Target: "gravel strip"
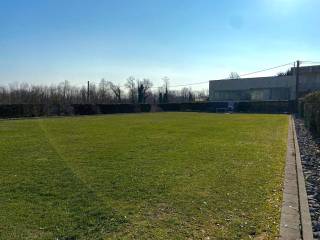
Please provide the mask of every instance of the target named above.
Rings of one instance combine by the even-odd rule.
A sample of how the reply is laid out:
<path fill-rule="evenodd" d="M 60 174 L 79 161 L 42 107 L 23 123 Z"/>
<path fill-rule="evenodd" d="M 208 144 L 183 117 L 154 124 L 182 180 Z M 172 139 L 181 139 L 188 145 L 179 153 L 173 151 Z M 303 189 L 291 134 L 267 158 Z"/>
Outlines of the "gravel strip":
<path fill-rule="evenodd" d="M 320 239 L 320 138 L 317 138 L 312 135 L 309 130 L 306 129 L 304 125 L 303 120 L 299 119 L 295 119 L 295 124 L 300 151 L 303 170 L 304 172 L 307 193 L 310 212 L 313 228 L 313 234 L 315 239 Z"/>

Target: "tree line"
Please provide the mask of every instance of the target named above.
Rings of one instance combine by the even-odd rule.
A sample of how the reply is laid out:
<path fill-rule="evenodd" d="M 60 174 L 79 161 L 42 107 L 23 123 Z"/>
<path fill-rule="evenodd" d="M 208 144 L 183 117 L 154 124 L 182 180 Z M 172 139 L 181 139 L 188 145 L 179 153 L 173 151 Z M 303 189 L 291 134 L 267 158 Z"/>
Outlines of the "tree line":
<path fill-rule="evenodd" d="M 122 86 L 114 82 L 101 79 L 99 83 L 89 82 L 87 84 L 80 87 L 73 85 L 68 81 L 65 81 L 55 85 L 37 85 L 25 83 L 15 83 L 4 86 L 0 86 L 0 104 L 79 104 L 107 104 L 130 103 L 134 104 L 143 103 L 156 104 L 154 103 L 185 102 L 204 101 L 208 100 L 208 90 L 194 91 L 190 88 L 185 87 L 179 90 L 169 90 L 169 77 L 163 77 L 163 85 L 154 89 L 152 80 L 146 78 L 141 80 L 131 76 L 126 79 L 126 83 Z"/>

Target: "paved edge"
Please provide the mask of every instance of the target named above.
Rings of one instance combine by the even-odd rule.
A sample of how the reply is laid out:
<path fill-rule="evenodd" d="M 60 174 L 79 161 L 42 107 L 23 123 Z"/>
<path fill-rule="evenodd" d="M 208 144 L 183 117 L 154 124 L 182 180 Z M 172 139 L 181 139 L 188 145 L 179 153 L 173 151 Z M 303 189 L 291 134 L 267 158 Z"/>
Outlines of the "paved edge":
<path fill-rule="evenodd" d="M 280 240 L 296 240 L 300 239 L 307 240 L 313 240 L 313 235 L 311 221 L 309 210 L 306 190 L 300 155 L 299 147 L 295 129 L 294 120 L 291 115 L 289 118 L 287 148 L 285 172 L 283 192 L 283 199 L 281 212 L 280 231 Z"/>
<path fill-rule="evenodd" d="M 297 140 L 297 136 L 293 117 L 291 117 L 291 123 L 293 126 L 293 134 L 295 147 L 297 172 L 298 187 L 299 193 L 300 216 L 301 225 L 302 239 L 305 240 L 311 240 L 313 239 L 313 235 L 312 226 L 309 208 L 307 194 L 305 185 L 305 181 L 302 166 L 299 145 Z"/>
<path fill-rule="evenodd" d="M 297 170 L 295 154 L 295 149 L 292 120 L 290 116 L 288 127 L 288 133 L 287 148 L 285 170 L 284 182 L 283 191 L 283 199 L 281 211 L 280 230 L 280 240 L 296 240 L 301 239 L 301 231 L 300 224 L 301 226 L 300 218 L 299 197 L 297 177 Z"/>

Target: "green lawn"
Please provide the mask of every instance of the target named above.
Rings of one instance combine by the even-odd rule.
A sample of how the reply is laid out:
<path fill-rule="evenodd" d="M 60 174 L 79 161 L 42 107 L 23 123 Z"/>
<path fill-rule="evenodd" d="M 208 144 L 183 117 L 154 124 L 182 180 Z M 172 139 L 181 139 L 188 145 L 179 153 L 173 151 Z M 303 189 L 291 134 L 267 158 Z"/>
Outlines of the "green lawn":
<path fill-rule="evenodd" d="M 236 115 L 201 113 L 150 113 L 148 114 L 131 114 L 85 117 L 75 117 L 0 121 L 0 239 L 49 239 L 54 240 L 99 239 L 274 239 L 279 232 L 280 212 L 287 136 L 288 116 L 282 115 Z"/>

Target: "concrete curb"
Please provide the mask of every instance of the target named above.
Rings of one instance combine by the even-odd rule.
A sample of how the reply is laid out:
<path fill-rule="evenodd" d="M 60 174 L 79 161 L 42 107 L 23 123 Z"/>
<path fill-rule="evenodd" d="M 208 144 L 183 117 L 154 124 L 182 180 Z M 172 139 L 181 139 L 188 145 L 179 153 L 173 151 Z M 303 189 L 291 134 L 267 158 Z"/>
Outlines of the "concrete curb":
<path fill-rule="evenodd" d="M 295 149 L 293 137 L 293 131 L 291 117 L 290 119 L 288 129 L 287 153 L 286 157 L 285 174 L 284 178 L 283 197 L 282 207 L 281 211 L 280 234 L 279 240 L 300 240 L 301 238 L 299 201 L 298 192 L 297 175 L 295 153 Z"/>
<path fill-rule="evenodd" d="M 299 149 L 294 124 L 294 120 L 290 116 L 288 130 L 288 137 L 286 161 L 284 185 L 283 196 L 283 200 L 281 212 L 280 233 L 279 240 L 296 240 L 300 239 L 307 240 L 313 240 L 313 235 L 311 221 L 309 210 L 306 190 Z"/>
<path fill-rule="evenodd" d="M 293 133 L 295 149 L 295 153 L 297 170 L 297 175 L 298 185 L 299 195 L 300 217 L 301 225 L 302 239 L 305 240 L 311 240 L 313 239 L 313 235 L 312 226 L 309 208 L 307 194 L 305 185 L 305 181 L 302 166 L 300 152 L 299 145 L 297 139 L 296 131 L 293 117 L 291 117 L 291 121 L 293 126 Z"/>

